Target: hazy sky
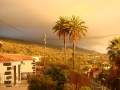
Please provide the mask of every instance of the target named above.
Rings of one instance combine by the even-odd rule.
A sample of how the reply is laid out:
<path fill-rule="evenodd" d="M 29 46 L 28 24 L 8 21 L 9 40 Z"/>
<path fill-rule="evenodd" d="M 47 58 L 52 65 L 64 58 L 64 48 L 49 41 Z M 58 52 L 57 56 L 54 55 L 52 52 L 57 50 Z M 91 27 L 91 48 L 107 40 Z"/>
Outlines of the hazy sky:
<path fill-rule="evenodd" d="M 86 25 L 89 27 L 87 35 L 87 37 L 81 40 L 78 45 L 80 47 L 88 48 L 89 49 L 96 50 L 100 52 L 106 52 L 106 48 L 110 40 L 118 34 L 119 36 L 120 32 L 120 5 L 120 0 L 0 0 L 0 36 L 14 37 L 17 38 L 23 38 L 31 40 L 38 40 L 42 35 L 45 31 L 47 34 L 47 35 L 52 42 L 54 42 L 58 40 L 57 38 L 53 38 L 56 36 L 52 33 L 51 29 L 52 27 L 55 23 L 56 19 L 60 16 L 69 16 L 73 15 L 80 16 L 85 22 L 86 20 Z M 97 36 L 109 36 L 107 35 L 112 35 L 112 36 L 101 38 L 97 38 Z M 10 26 L 16 27 L 19 32 L 12 28 Z M 96 37 L 94 38 L 88 38 L 90 37 Z"/>

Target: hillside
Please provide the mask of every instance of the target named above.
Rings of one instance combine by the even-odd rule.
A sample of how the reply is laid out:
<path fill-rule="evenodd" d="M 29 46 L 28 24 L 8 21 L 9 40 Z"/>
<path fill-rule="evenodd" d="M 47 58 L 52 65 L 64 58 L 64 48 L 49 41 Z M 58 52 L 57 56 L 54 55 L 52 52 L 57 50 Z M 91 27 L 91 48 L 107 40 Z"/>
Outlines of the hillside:
<path fill-rule="evenodd" d="M 62 64 L 67 63 L 71 68 L 72 64 L 72 50 L 71 48 L 67 48 L 67 56 L 65 61 L 64 56 L 64 50 L 63 48 L 51 46 L 47 45 L 46 50 L 45 52 L 44 45 L 36 43 L 23 41 L 19 40 L 3 38 L 0 38 L 0 40 L 2 44 L 1 48 L 0 49 L 0 53 L 7 53 L 18 54 L 29 55 L 36 56 L 40 55 L 44 56 L 45 54 L 44 60 L 47 60 L 47 63 L 60 63 Z M 78 70 L 82 69 L 80 70 L 85 70 L 89 69 L 92 65 L 100 65 L 105 61 L 109 62 L 108 61 L 108 59 L 106 55 L 105 54 L 101 54 L 94 51 L 84 49 L 76 48 L 77 49 L 76 51 L 75 58 L 76 56 L 75 61 L 75 66 Z"/>
<path fill-rule="evenodd" d="M 0 38 L 1 43 L 2 41 L 2 46 L 0 50 L 1 53 L 13 53 L 17 54 L 15 53 L 19 54 L 32 55 L 43 55 L 44 53 L 44 45 L 37 43 L 36 43 L 25 41 L 13 39 L 4 38 Z M 51 45 L 48 44 L 46 49 L 46 53 L 61 53 L 63 52 L 63 48 L 61 47 L 59 47 Z M 77 53 L 78 53 L 85 54 L 83 53 L 88 54 L 100 54 L 94 51 L 83 49 L 77 48 L 76 51 L 77 49 Z M 67 51 L 68 53 L 72 53 L 72 49 L 70 48 L 68 48 Z"/>

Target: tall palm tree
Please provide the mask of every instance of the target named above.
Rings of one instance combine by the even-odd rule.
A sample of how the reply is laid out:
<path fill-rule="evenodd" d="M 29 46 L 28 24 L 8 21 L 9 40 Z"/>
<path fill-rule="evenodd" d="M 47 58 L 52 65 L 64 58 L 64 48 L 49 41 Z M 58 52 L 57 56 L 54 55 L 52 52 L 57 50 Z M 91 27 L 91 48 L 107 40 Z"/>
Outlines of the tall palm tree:
<path fill-rule="evenodd" d="M 113 39 L 110 43 L 107 49 L 108 49 L 108 51 L 109 59 L 112 61 L 110 62 L 117 63 L 120 58 L 120 37 Z M 119 62 L 120 62 L 120 61 L 119 60 Z"/>
<path fill-rule="evenodd" d="M 66 62 L 66 42 L 69 32 L 69 21 L 67 17 L 62 17 L 60 16 L 55 25 L 53 28 L 54 32 L 58 34 L 57 35 L 59 36 L 59 39 L 61 39 L 61 36 L 64 40 L 64 56 L 65 54 L 64 58 Z"/>
<path fill-rule="evenodd" d="M 75 63 L 74 64 L 75 58 L 75 50 L 77 41 L 83 37 L 83 35 L 84 37 L 87 31 L 87 27 L 85 26 L 85 22 L 81 20 L 78 16 L 72 16 L 70 22 L 70 26 L 69 37 L 72 42 L 73 46 L 73 55 L 72 53 L 73 59 L 73 68 L 74 70 L 74 65 Z"/>

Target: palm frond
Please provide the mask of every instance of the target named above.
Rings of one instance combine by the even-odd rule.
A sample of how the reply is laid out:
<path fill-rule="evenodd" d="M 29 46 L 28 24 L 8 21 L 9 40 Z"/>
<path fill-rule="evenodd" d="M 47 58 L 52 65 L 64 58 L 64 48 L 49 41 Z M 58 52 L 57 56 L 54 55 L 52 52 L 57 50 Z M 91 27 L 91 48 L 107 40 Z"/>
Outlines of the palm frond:
<path fill-rule="evenodd" d="M 107 48 L 108 52 L 107 52 L 109 56 L 110 57 L 108 58 L 114 62 L 116 62 L 116 58 L 117 60 L 119 56 L 120 58 L 120 37 L 116 38 L 111 41 L 110 42 L 109 46 Z"/>

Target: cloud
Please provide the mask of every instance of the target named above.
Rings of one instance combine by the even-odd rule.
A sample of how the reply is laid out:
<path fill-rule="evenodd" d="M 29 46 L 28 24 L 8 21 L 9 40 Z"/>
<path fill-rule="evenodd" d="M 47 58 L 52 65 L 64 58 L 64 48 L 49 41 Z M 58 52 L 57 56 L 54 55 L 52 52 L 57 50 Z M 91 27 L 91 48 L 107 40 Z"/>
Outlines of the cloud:
<path fill-rule="evenodd" d="M 23 39 L 39 41 L 39 39 L 43 37 L 43 33 L 47 33 L 47 37 L 51 39 L 51 41 L 56 43 L 56 41 L 61 45 L 62 40 L 61 42 L 60 40 L 60 44 L 57 38 L 53 33 L 51 30 L 53 25 L 55 24 L 56 19 L 60 16 L 67 16 L 76 15 L 81 17 L 86 23 L 89 28 L 87 35 L 87 37 L 100 36 L 102 36 L 112 34 L 120 34 L 120 24 L 119 26 L 120 20 L 120 13 L 119 9 L 120 7 L 119 5 L 120 1 L 118 0 L 0 0 L 0 36 L 10 37 Z M 110 39 L 109 36 L 108 38 L 102 39 L 82 39 L 78 45 L 78 46 L 90 49 L 99 50 L 97 51 L 105 52 L 107 46 Z M 1 22 L 2 19 L 5 22 Z M 53 38 L 56 40 L 52 40 Z M 16 30 L 17 28 L 17 32 Z"/>

